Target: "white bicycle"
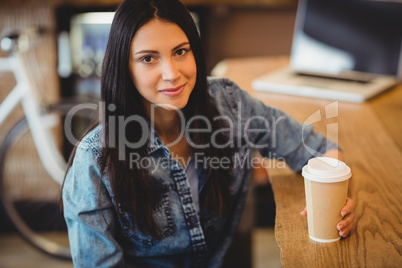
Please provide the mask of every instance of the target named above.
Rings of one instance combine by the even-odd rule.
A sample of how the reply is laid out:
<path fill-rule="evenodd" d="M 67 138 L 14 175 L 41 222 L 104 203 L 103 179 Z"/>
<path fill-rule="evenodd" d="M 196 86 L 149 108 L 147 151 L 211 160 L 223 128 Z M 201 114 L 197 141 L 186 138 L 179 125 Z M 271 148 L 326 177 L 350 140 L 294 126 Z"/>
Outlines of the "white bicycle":
<path fill-rule="evenodd" d="M 25 116 L 15 124 L 5 136 L 0 147 L 0 196 L 2 207 L 2 214 L 8 218 L 25 240 L 37 248 L 52 256 L 65 259 L 71 259 L 65 223 L 59 204 L 61 188 L 66 169 L 66 158 L 74 145 L 72 139 L 79 139 L 82 134 L 89 126 L 97 120 L 97 113 L 94 109 L 95 102 L 76 108 L 78 104 L 83 102 L 62 102 L 44 107 L 41 102 L 29 67 L 33 60 L 29 56 L 33 41 L 38 38 L 39 30 L 31 28 L 17 34 L 11 34 L 2 38 L 1 43 L 3 49 L 9 49 L 9 56 L 0 58 L 0 80 L 3 72 L 12 72 L 17 83 L 0 105 L 0 127 L 20 103 Z M 1 131 L 5 131 L 2 126 Z"/>

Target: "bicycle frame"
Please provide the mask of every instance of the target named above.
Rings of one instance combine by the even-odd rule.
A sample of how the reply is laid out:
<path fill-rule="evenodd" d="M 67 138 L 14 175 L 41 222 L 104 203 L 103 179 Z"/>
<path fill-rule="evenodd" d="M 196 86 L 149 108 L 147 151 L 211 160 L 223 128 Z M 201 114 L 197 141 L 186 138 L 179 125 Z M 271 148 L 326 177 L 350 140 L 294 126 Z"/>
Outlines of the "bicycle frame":
<path fill-rule="evenodd" d="M 51 132 L 51 126 L 55 126 L 59 123 L 56 116 L 46 115 L 42 115 L 40 103 L 35 95 L 36 89 L 27 67 L 26 60 L 22 52 L 11 55 L 6 58 L 0 58 L 0 72 L 12 72 L 16 80 L 16 85 L 11 91 L 0 105 L 0 126 L 16 107 L 20 102 L 27 120 L 29 129 L 31 130 L 32 135 L 40 160 L 51 177 L 61 185 L 63 181 L 66 169 L 66 162 L 60 153 L 57 149 L 56 143 Z"/>

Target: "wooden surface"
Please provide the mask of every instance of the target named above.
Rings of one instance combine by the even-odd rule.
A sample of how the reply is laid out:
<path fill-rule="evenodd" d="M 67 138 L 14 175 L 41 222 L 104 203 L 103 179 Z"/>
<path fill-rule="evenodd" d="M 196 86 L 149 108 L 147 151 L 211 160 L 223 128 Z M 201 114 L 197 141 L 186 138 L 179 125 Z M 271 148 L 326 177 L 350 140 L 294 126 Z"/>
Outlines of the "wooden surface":
<path fill-rule="evenodd" d="M 402 85 L 400 85 L 363 104 L 339 102 L 339 114 L 337 118 L 314 123 L 316 130 L 330 136 L 334 133 L 326 133 L 326 124 L 338 122 L 339 142 L 345 154 L 347 164 L 351 167 L 353 176 L 350 181 L 349 196 L 356 201 L 355 211 L 357 223 L 355 228 L 347 238 L 334 243 L 326 244 L 317 243 L 309 239 L 306 219 L 298 213 L 305 207 L 304 185 L 302 176 L 287 170 L 269 170 L 277 209 L 275 231 L 277 241 L 281 249 L 282 267 L 402 267 L 402 116 Z M 214 70 L 213 74 L 230 78 L 255 97 L 270 105 L 280 108 L 302 123 L 313 113 L 319 109 L 325 120 L 325 106 L 334 101 L 253 91 L 250 84 L 253 78 L 287 64 L 288 57 L 262 58 L 231 59 L 221 62 Z"/>

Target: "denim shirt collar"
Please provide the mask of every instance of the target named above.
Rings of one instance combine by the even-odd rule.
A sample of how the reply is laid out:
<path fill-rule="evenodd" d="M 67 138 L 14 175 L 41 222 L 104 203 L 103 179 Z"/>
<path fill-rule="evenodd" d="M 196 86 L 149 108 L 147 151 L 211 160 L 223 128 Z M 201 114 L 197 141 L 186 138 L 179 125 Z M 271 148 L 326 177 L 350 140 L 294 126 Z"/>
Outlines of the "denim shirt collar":
<path fill-rule="evenodd" d="M 149 129 L 149 136 L 150 142 L 148 147 L 146 151 L 149 156 L 151 154 L 157 150 L 162 148 L 167 150 L 169 151 L 168 149 L 163 142 L 154 129 L 148 121 L 147 121 Z"/>

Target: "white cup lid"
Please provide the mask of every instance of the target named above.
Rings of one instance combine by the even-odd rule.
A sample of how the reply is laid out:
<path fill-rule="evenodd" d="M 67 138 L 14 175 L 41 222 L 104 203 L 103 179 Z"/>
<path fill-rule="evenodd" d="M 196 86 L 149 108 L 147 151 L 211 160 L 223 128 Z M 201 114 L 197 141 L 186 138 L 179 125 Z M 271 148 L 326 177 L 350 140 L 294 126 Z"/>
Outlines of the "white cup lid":
<path fill-rule="evenodd" d="M 331 183 L 338 182 L 346 180 L 350 178 L 352 174 L 350 168 L 343 162 L 339 160 L 333 158 L 325 157 L 317 157 L 309 160 L 307 165 L 304 166 L 302 170 L 302 174 L 304 178 L 309 180 L 326 183 Z"/>

